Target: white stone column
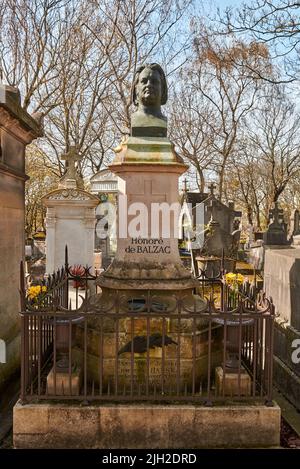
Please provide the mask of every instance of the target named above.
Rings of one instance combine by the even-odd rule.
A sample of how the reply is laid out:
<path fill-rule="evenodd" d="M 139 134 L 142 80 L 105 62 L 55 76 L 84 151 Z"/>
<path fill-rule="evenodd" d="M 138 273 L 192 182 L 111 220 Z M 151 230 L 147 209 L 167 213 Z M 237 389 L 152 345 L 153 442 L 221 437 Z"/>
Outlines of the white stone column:
<path fill-rule="evenodd" d="M 52 206 L 52 208 L 48 207 L 46 214 L 45 226 L 47 231 L 46 242 L 46 273 L 51 274 L 55 269 L 55 232 L 56 218 L 55 214 L 56 210 Z"/>
<path fill-rule="evenodd" d="M 91 267 L 90 272 L 94 275 L 94 251 L 90 247 L 95 245 L 95 227 L 96 219 L 95 208 L 87 208 L 85 210 L 83 224 L 84 222 L 85 236 L 85 250 L 86 262 L 89 267 Z"/>

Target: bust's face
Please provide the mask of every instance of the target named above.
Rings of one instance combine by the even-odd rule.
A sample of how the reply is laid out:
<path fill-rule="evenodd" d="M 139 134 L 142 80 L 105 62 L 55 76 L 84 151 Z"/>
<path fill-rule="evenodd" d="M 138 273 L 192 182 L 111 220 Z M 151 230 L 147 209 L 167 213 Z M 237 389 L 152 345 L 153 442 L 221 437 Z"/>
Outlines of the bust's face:
<path fill-rule="evenodd" d="M 140 73 L 138 82 L 135 89 L 137 101 L 139 103 L 141 103 L 145 106 L 161 106 L 161 95 L 162 91 L 160 75 L 158 71 L 146 68 Z"/>

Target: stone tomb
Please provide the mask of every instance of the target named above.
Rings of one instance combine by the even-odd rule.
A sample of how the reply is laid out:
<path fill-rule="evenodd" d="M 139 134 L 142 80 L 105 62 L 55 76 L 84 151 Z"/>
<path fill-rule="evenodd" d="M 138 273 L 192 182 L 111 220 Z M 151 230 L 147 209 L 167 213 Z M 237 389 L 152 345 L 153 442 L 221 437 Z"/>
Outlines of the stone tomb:
<path fill-rule="evenodd" d="M 264 288 L 267 296 L 272 298 L 276 308 L 276 312 L 281 315 L 279 316 L 290 325 L 299 330 L 300 330 L 300 249 L 286 249 L 280 250 L 267 250 L 265 254 L 264 283 Z"/>
<path fill-rule="evenodd" d="M 135 318 L 134 324 L 130 318 L 116 320 L 116 313 L 112 313 L 110 318 L 104 318 L 102 325 L 99 319 L 91 319 L 88 326 L 87 361 L 90 379 L 97 388 L 101 382 L 106 392 L 109 386 L 111 392 L 115 389 L 115 373 L 118 369 L 118 380 L 119 392 L 128 392 L 132 381 L 135 388 L 145 392 L 147 379 L 152 392 L 155 388 L 159 391 L 162 385 L 162 375 L 164 375 L 164 388 L 176 390 L 177 378 L 180 374 L 179 382 L 180 390 L 191 390 L 193 366 L 195 369 L 195 377 L 198 393 L 208 378 L 208 322 L 203 319 L 197 319 L 194 326 L 192 319 L 184 319 L 184 313 L 179 327 L 177 319 L 168 318 L 164 320 L 158 315 L 158 319 Z M 214 323 L 211 330 L 213 343 L 212 344 L 213 349 L 211 363 L 211 371 L 221 363 L 223 354 L 222 343 L 222 328 Z M 83 342 L 83 328 L 77 326 L 77 345 L 73 350 L 74 361 L 82 368 L 83 362 L 82 346 Z M 159 299 L 162 304 L 167 304 L 170 299 L 166 296 Z M 203 302 L 198 300 L 198 309 L 203 308 Z M 149 348 L 147 353 L 147 331 L 149 335 Z M 134 343 L 133 348 L 135 353 L 131 354 L 132 338 Z M 99 344 L 103 344 L 102 353 L 99 352 Z M 164 334 L 165 345 L 163 351 L 162 338 Z M 179 357 L 180 352 L 180 368 L 178 368 Z M 100 369 L 102 374 L 100 379 Z M 195 299 L 197 305 L 197 297 Z"/>
<path fill-rule="evenodd" d="M 19 307 L 19 297 L 18 292 L 20 269 L 20 261 L 25 258 L 25 229 L 24 225 L 25 209 L 25 182 L 28 178 L 25 173 L 25 150 L 27 145 L 42 135 L 42 124 L 39 116 L 31 116 L 22 108 L 19 90 L 9 86 L 0 84 L 0 91 L 0 338 L 5 355 L 5 363 L 0 363 L 0 388 L 4 387 L 7 380 L 18 370 L 19 364 L 20 338 L 20 319 L 18 315 Z"/>
<path fill-rule="evenodd" d="M 264 283 L 266 294 L 272 297 L 275 305 L 275 311 L 278 315 L 275 322 L 274 339 L 274 380 L 278 389 L 300 410 L 300 384 L 299 351 L 297 354 L 297 346 L 299 350 L 300 336 L 300 249 L 295 249 L 291 248 L 282 250 L 267 250 L 265 254 L 265 260 Z"/>
<path fill-rule="evenodd" d="M 44 196 L 42 200 L 44 205 L 47 207 L 46 220 L 47 235 L 46 240 L 46 273 L 50 274 L 63 266 L 65 257 L 65 246 L 68 245 L 69 259 L 69 265 L 74 265 L 79 264 L 91 267 L 91 273 L 94 273 L 94 254 L 95 224 L 96 220 L 95 213 L 95 208 L 99 202 L 97 197 L 83 190 L 83 183 L 77 172 L 75 166 L 75 162 L 80 160 L 75 148 L 72 147 L 67 155 L 62 156 L 68 163 L 67 169 L 65 174 L 60 180 L 58 189 Z"/>
<path fill-rule="evenodd" d="M 88 377 L 92 376 L 96 392 L 99 373 L 107 381 L 106 388 L 113 387 L 114 383 L 109 384 L 116 362 L 120 368 L 119 385 L 125 387 L 130 383 L 133 374 L 135 384 L 142 386 L 146 383 L 145 372 L 145 362 L 150 361 L 149 382 L 160 393 L 165 392 L 159 385 L 163 377 L 163 367 L 166 371 L 166 392 L 177 374 L 178 331 L 182 344 L 180 359 L 183 369 L 181 387 L 191 387 L 193 360 L 197 361 L 197 380 L 200 385 L 201 375 L 207 375 L 207 321 L 187 319 L 180 324 L 170 315 L 163 320 L 160 311 L 151 306 L 151 314 L 133 321 L 125 315 L 118 318 L 118 309 L 108 303 L 121 291 L 125 307 L 131 297 L 141 301 L 149 289 L 159 304 L 169 303 L 174 295 L 191 304 L 196 300 L 198 312 L 207 308 L 204 300 L 192 294 L 197 283 L 183 265 L 178 252 L 178 240 L 171 234 L 163 234 L 160 227 L 155 237 L 147 231 L 140 236 L 133 236 L 126 232 L 119 236 L 116 256 L 109 268 L 99 276 L 96 282 L 103 292 L 89 297 L 88 312 L 96 312 L 105 306 L 109 313 L 102 319 L 92 315 L 88 323 L 87 345 L 88 349 L 87 363 Z M 109 404 L 108 389 L 103 389 L 105 402 L 98 406 L 38 404 L 27 406 L 16 405 L 14 409 L 14 443 L 16 447 L 48 447 L 139 448 L 217 447 L 236 446 L 264 446 L 277 445 L 279 440 L 280 409 L 261 406 L 223 407 L 217 406 L 211 409 L 197 405 L 138 405 L 132 400 L 129 405 Z M 109 169 L 119 177 L 119 191 L 131 202 L 143 202 L 149 209 L 154 201 L 172 203 L 179 201 L 178 190 L 178 177 L 188 169 L 167 137 L 167 122 L 159 107 L 167 102 L 167 87 L 164 73 L 158 64 L 139 67 L 135 75 L 133 98 L 138 110 L 133 116 L 131 134 L 116 150 L 116 157 Z M 216 325 L 212 333 L 212 371 L 223 350 L 219 335 L 221 327 Z M 147 334 L 151 337 L 165 335 L 166 346 L 148 347 L 144 351 L 145 342 L 137 338 Z M 73 360 L 80 362 L 82 355 L 82 328 L 77 324 L 77 346 L 73 351 Z M 131 215 L 126 212 L 126 222 L 131 222 Z M 139 397 L 136 387 L 131 395 Z M 119 206 L 119 213 L 125 213 Z M 99 350 L 101 340 L 104 346 Z M 147 249 L 138 249 L 140 245 Z"/>
<path fill-rule="evenodd" d="M 142 102 L 137 100 L 137 111 L 132 115 L 131 135 L 123 140 L 115 150 L 115 158 L 109 168 L 112 173 L 118 176 L 118 207 L 117 232 L 118 238 L 116 255 L 108 269 L 97 278 L 97 285 L 101 287 L 102 293 L 91 300 L 97 309 L 97 302 L 109 304 L 110 299 L 115 297 L 117 289 L 122 294 L 124 303 L 132 298 L 139 302 L 149 290 L 153 296 L 159 297 L 163 308 L 169 303 L 174 295 L 185 297 L 190 304 L 196 301 L 198 311 L 203 311 L 207 304 L 199 296 L 193 297 L 193 290 L 199 284 L 181 262 L 178 247 L 178 235 L 176 212 L 171 211 L 168 217 L 160 214 L 155 220 L 153 211 L 160 203 L 169 208 L 177 204 L 181 210 L 177 179 L 188 169 L 181 157 L 176 153 L 173 143 L 168 139 L 166 118 L 161 114 L 160 101 L 154 111 L 151 105 L 146 113 Z M 130 351 L 122 351 L 122 347 L 128 347 L 131 351 L 131 342 L 147 336 L 147 321 L 139 318 L 134 319 L 133 328 L 130 320 L 119 321 L 118 327 L 119 339 L 116 338 L 116 312 L 112 310 L 110 319 L 102 326 L 91 320 L 89 325 L 88 340 L 88 366 L 95 383 L 99 383 L 99 367 L 103 365 L 103 380 L 112 384 L 115 366 L 118 365 L 119 384 L 129 385 L 133 375 L 135 385 L 139 386 L 146 382 L 147 357 L 149 357 L 149 384 L 156 385 L 162 381 L 163 368 L 165 372 L 165 380 L 174 387 L 177 375 L 178 326 L 180 328 L 182 345 L 180 352 L 182 364 L 180 386 L 191 386 L 192 380 L 193 355 L 192 351 L 194 346 L 197 374 L 197 382 L 207 377 L 207 325 L 205 321 L 199 323 L 194 334 L 192 330 L 193 320 L 188 318 L 182 328 L 170 317 L 163 320 L 157 311 L 157 319 L 149 319 L 150 340 L 160 340 L 160 344 L 143 352 L 134 351 L 132 362 Z M 221 341 L 219 337 L 220 326 L 215 326 L 212 335 L 214 342 L 212 362 L 217 363 L 220 359 Z M 134 222 L 134 204 L 143 204 L 144 211 L 135 225 L 140 234 L 130 234 L 130 228 Z M 166 91 L 165 76 L 158 65 L 154 71 L 150 68 L 142 68 L 141 77 L 144 73 L 147 79 L 159 70 L 161 85 Z M 104 350 L 102 355 L 99 349 L 101 338 L 101 330 L 104 338 Z M 162 339 L 156 337 L 163 334 L 164 327 L 166 346 L 162 348 Z M 136 89 L 143 88 L 138 81 Z"/>
<path fill-rule="evenodd" d="M 269 223 L 267 231 L 263 235 L 264 244 L 267 245 L 279 246 L 280 245 L 288 245 L 289 241 L 287 240 L 287 236 L 286 227 L 284 221 L 284 216 L 283 209 L 279 208 L 278 202 L 274 202 L 274 208 L 270 210 L 269 215 Z"/>

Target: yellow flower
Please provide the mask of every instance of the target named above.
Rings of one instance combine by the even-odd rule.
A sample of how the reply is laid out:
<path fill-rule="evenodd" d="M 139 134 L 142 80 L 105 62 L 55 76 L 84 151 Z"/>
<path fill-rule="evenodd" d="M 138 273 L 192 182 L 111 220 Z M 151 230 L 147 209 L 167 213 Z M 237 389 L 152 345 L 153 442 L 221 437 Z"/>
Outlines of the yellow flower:
<path fill-rule="evenodd" d="M 39 294 L 44 293 L 47 291 L 47 287 L 45 286 L 35 285 L 37 286 L 31 286 L 27 291 L 27 297 L 32 300 L 33 299 L 35 299 Z"/>
<path fill-rule="evenodd" d="M 230 285 L 237 284 L 242 284 L 244 281 L 244 277 L 243 275 L 239 273 L 234 273 L 230 272 L 226 274 L 225 275 L 225 282 Z"/>

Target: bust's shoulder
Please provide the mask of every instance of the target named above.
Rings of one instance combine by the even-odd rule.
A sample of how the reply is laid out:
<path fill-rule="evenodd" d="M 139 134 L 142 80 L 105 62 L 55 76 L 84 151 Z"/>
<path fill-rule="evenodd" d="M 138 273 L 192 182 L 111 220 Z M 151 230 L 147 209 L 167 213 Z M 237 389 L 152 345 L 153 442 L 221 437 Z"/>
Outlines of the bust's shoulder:
<path fill-rule="evenodd" d="M 131 123 L 132 127 L 167 127 L 167 119 L 166 117 L 162 115 L 159 117 L 152 114 L 149 114 L 139 110 L 138 110 L 132 114 L 131 119 Z"/>

